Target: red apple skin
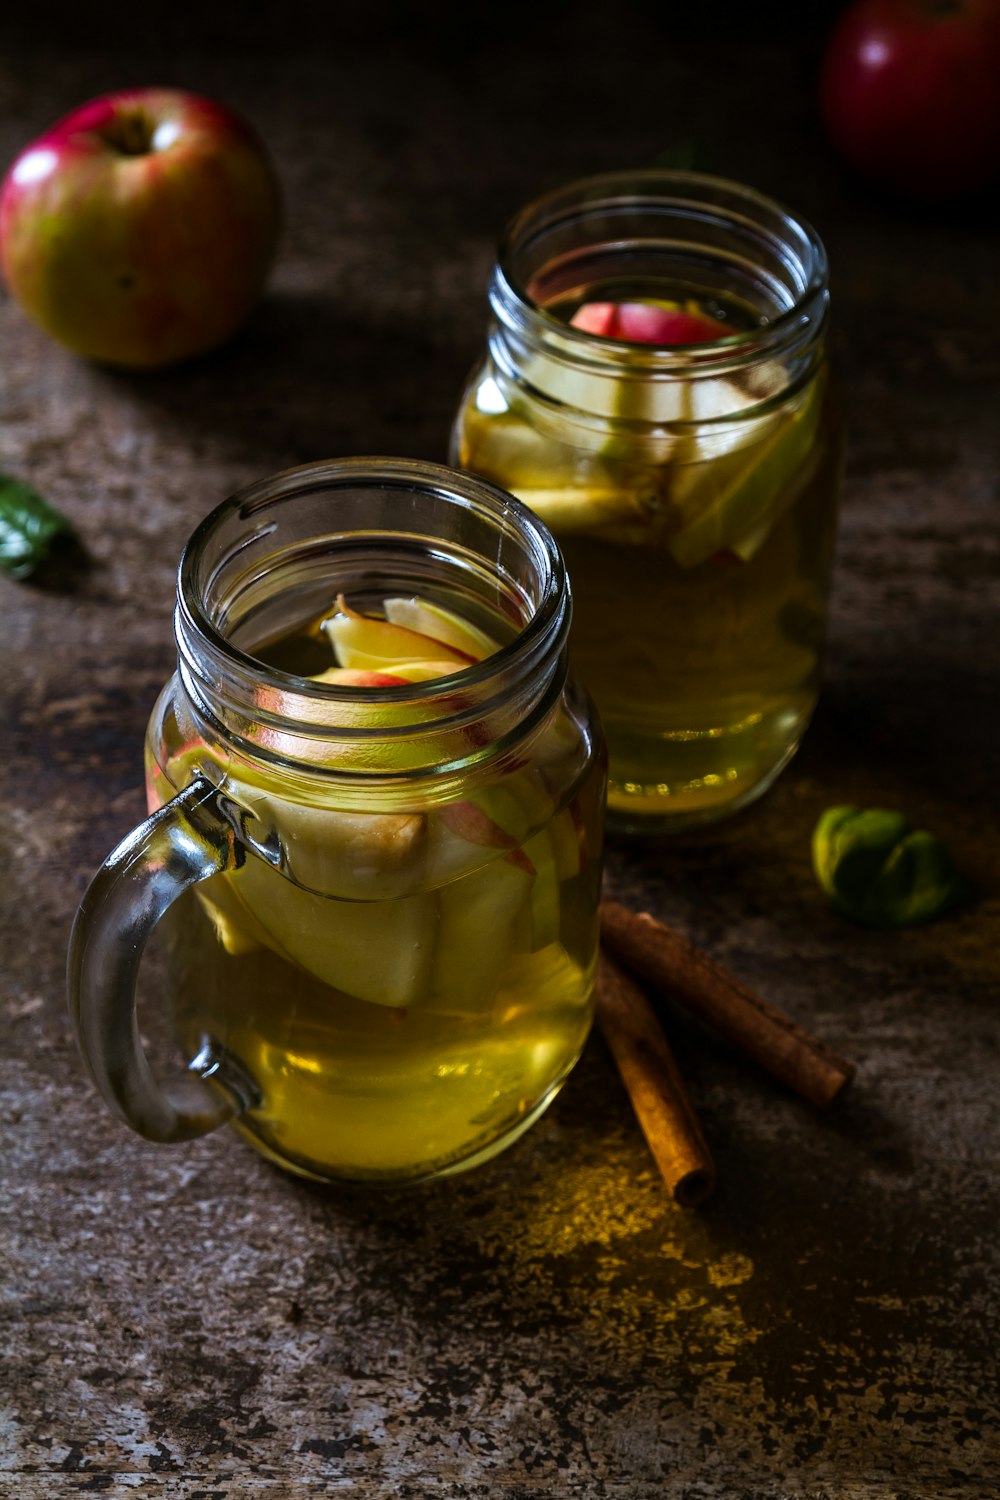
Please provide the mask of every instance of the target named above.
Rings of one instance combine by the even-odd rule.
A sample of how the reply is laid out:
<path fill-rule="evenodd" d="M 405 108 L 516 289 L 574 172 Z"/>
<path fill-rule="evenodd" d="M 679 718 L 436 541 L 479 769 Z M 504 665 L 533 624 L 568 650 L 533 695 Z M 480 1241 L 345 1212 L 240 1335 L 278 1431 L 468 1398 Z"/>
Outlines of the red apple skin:
<path fill-rule="evenodd" d="M 249 126 L 224 106 L 185 92 L 161 88 L 115 92 L 79 107 L 26 148 L 13 163 L 0 188 L 0 262 L 12 295 L 46 333 L 84 357 L 123 367 L 156 368 L 201 354 L 223 342 L 243 323 L 262 292 L 275 253 L 281 217 L 279 187 L 265 151 Z"/>
<path fill-rule="evenodd" d="M 953 199 L 984 186 L 1000 174 L 1000 110 L 997 79 L 1000 74 L 1000 7 L 995 0 L 855 0 L 844 11 L 827 44 L 820 79 L 820 105 L 827 134 L 840 155 L 863 177 L 904 196 L 932 201 Z"/>
<path fill-rule="evenodd" d="M 733 331 L 728 326 L 709 317 L 658 306 L 654 303 L 634 302 L 608 303 L 593 302 L 582 304 L 570 320 L 571 326 L 582 331 L 628 342 L 670 345 L 676 346 L 712 341 L 729 335 Z"/>

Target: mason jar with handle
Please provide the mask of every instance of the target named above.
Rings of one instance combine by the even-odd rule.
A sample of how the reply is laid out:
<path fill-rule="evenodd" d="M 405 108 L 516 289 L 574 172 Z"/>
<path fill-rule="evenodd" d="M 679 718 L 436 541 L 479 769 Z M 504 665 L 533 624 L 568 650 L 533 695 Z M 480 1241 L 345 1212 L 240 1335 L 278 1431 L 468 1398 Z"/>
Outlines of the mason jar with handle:
<path fill-rule="evenodd" d="M 221 505 L 194 531 L 181 560 L 175 621 L 179 667 L 152 711 L 146 749 L 149 816 L 107 859 L 83 898 L 69 953 L 71 1002 L 83 1054 L 105 1100 L 132 1128 L 153 1141 L 182 1141 L 229 1121 L 264 1155 L 304 1176 L 331 1181 L 413 1182 L 474 1165 L 506 1146 L 542 1113 L 574 1065 L 590 1028 L 597 939 L 605 769 L 603 742 L 585 693 L 566 677 L 570 598 L 560 553 L 543 525 L 508 494 L 438 466 L 406 461 L 363 459 L 307 466 L 260 482 Z M 167 1005 L 188 1066 L 176 1076 L 159 1077 L 139 1043 L 135 1001 L 143 947 L 156 926 L 164 942 Z"/>
<path fill-rule="evenodd" d="M 826 252 L 814 230 L 800 218 L 749 187 L 699 174 L 654 170 L 606 175 L 572 184 L 526 207 L 507 229 L 491 279 L 488 348 L 462 399 L 453 431 L 451 461 L 514 492 L 544 520 L 562 545 L 574 591 L 573 662 L 600 709 L 610 753 L 609 824 L 619 830 L 656 833 L 712 820 L 739 809 L 766 789 L 794 753 L 816 704 L 835 535 L 842 425 L 826 362 L 828 279 Z"/>

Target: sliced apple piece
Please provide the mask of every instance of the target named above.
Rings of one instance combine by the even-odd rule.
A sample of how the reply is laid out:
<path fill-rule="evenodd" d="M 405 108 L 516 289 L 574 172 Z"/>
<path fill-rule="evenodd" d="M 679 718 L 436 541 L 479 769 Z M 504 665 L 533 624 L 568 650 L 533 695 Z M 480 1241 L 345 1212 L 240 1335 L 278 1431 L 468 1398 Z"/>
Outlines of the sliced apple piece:
<path fill-rule="evenodd" d="M 267 945 L 267 935 L 261 933 L 255 921 L 239 900 L 217 877 L 210 896 L 202 889 L 195 890 L 197 900 L 211 923 L 218 939 L 225 951 L 235 957 L 258 950 Z"/>
<path fill-rule="evenodd" d="M 529 1006 L 533 1016 L 549 1009 L 575 1005 L 583 1011 L 589 1002 L 593 984 L 592 974 L 587 974 L 570 956 L 561 944 L 552 944 L 534 953 L 521 953 L 513 957 L 503 977 L 503 986 L 497 998 L 498 1008 L 508 1004 L 512 1009 L 504 1011 L 505 1019 L 512 1020 Z"/>
<path fill-rule="evenodd" d="M 515 945 L 516 932 L 534 883 L 534 876 L 501 856 L 439 891 L 441 920 L 435 955 L 430 1006 L 446 1000 L 448 1009 L 462 1013 L 483 1011 L 491 1006 Z"/>
<path fill-rule="evenodd" d="M 395 899 L 417 893 L 425 886 L 427 871 L 427 819 L 422 812 L 354 812 L 336 808 L 304 804 L 248 786 L 229 783 L 231 795 L 252 815 L 251 834 L 261 846 L 280 850 L 280 866 L 290 880 L 313 893 L 358 902 Z M 259 914 L 266 924 L 266 913 Z"/>
<path fill-rule="evenodd" d="M 391 623 L 430 637 L 477 660 L 487 657 L 499 649 L 497 642 L 485 632 L 443 607 L 416 597 L 408 598 L 386 598 L 383 605 L 387 621 Z"/>
<path fill-rule="evenodd" d="M 628 342 L 676 346 L 714 341 L 728 336 L 734 331 L 723 322 L 700 313 L 685 311 L 677 304 L 652 299 L 648 300 L 606 303 L 596 302 L 583 304 L 570 319 L 571 326 L 596 335 Z"/>
<path fill-rule="evenodd" d="M 615 322 L 616 306 L 613 302 L 595 302 L 583 303 L 574 313 L 569 322 L 571 326 L 581 331 L 598 336 L 613 337 L 612 329 Z"/>
<path fill-rule="evenodd" d="M 405 627 L 361 614 L 349 606 L 341 594 L 337 600 L 337 612 L 322 623 L 322 628 L 333 646 L 339 665 L 348 669 L 381 671 L 394 664 L 433 660 L 453 662 L 453 672 L 474 662 L 476 658 L 463 651 Z"/>
<path fill-rule="evenodd" d="M 795 411 L 773 418 L 768 436 L 739 448 L 723 457 L 679 468 L 672 477 L 671 500 L 688 519 L 667 539 L 670 552 L 681 567 L 689 570 L 722 550 L 738 551 L 739 538 L 751 539 L 759 546 L 764 536 L 760 528 L 780 515 L 790 488 L 795 486 L 797 474 L 807 462 L 815 440 L 821 404 L 819 387 L 814 383 Z"/>
<path fill-rule="evenodd" d="M 334 686 L 374 688 L 404 685 L 412 679 L 387 671 L 341 667 L 331 667 L 309 679 Z"/>
<path fill-rule="evenodd" d="M 490 476 L 503 476 L 500 483 L 516 494 L 521 484 L 557 485 L 565 480 L 567 450 L 558 438 L 536 429 L 514 410 L 501 415 L 482 412 L 471 400 L 466 405 L 456 425 L 456 461 L 461 467 Z"/>
<path fill-rule="evenodd" d="M 438 818 L 455 836 L 485 848 L 509 850 L 515 847 L 517 842 L 513 836 L 498 824 L 473 800 L 462 800 L 441 807 L 438 811 Z"/>
<path fill-rule="evenodd" d="M 417 1004 L 426 994 L 437 940 L 438 914 L 436 895 L 424 893 L 393 900 L 346 900 L 322 897 L 299 886 L 253 856 L 230 879 L 272 945 L 325 984 L 363 1001 L 396 1008 Z"/>
<path fill-rule="evenodd" d="M 556 536 L 585 535 L 624 545 L 640 544 L 646 541 L 659 513 L 660 500 L 651 482 L 646 488 L 629 489 L 624 485 L 599 489 L 587 488 L 532 488 L 522 486 L 515 492 L 549 527 Z"/>
<path fill-rule="evenodd" d="M 531 861 L 535 874 L 531 887 L 529 901 L 531 924 L 530 949 L 536 951 L 558 941 L 560 926 L 561 893 L 557 855 L 549 829 L 544 829 L 523 843 L 523 852 Z"/>
<path fill-rule="evenodd" d="M 330 668 L 310 680 L 337 686 L 375 687 L 404 685 L 438 679 L 462 670 L 462 666 L 452 661 L 434 661 L 393 662 L 386 670 L 362 670 L 339 667 Z"/>
<path fill-rule="evenodd" d="M 651 303 L 621 303 L 618 308 L 616 337 L 632 342 L 653 343 L 669 346 L 683 346 L 715 341 L 731 336 L 735 330 L 721 321 L 702 314 L 665 308 Z"/>

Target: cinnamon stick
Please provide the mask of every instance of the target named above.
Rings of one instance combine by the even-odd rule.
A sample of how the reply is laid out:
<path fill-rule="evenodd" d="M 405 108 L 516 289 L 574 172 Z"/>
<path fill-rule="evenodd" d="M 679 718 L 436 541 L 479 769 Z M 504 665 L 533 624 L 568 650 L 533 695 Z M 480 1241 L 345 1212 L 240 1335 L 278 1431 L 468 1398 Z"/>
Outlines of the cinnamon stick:
<path fill-rule="evenodd" d="M 602 949 L 598 967 L 596 1012 L 599 1024 L 612 1053 L 653 1156 L 675 1203 L 682 1207 L 695 1207 L 707 1198 L 715 1185 L 715 1168 L 696 1115 L 659 1022 L 642 988 Z"/>
<path fill-rule="evenodd" d="M 633 913 L 615 901 L 604 901 L 601 908 L 602 941 L 634 975 L 666 993 L 706 1021 L 779 1080 L 820 1108 L 826 1108 L 853 1076 L 855 1067 L 731 976 L 696 947 L 647 913 Z"/>

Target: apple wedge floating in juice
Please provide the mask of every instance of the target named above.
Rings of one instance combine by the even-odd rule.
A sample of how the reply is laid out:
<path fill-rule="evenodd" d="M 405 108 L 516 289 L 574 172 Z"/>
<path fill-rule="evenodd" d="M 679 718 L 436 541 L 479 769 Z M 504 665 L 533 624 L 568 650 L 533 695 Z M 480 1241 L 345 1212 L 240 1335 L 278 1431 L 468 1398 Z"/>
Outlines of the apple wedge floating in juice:
<path fill-rule="evenodd" d="M 762 544 L 771 526 L 797 497 L 796 475 L 806 472 L 815 441 L 822 401 L 822 382 L 813 381 L 805 391 L 797 405 L 766 422 L 764 434 L 722 456 L 677 467 L 670 479 L 670 499 L 681 520 L 669 536 L 668 547 L 675 561 L 685 570 L 694 567 L 726 548 L 746 560 Z"/>
<path fill-rule="evenodd" d="M 342 668 L 391 672 L 393 665 L 431 660 L 452 663 L 452 671 L 457 671 L 488 654 L 484 650 L 474 654 L 449 645 L 444 641 L 403 625 L 393 624 L 390 619 L 380 619 L 364 615 L 352 609 L 341 594 L 338 598 L 336 613 L 324 622 L 323 626 Z"/>
<path fill-rule="evenodd" d="M 477 661 L 494 653 L 498 648 L 498 643 L 484 631 L 440 606 L 416 597 L 404 598 L 395 597 L 384 600 L 385 618 L 392 624 L 430 638 Z"/>
<path fill-rule="evenodd" d="M 522 485 L 517 488 L 517 496 L 542 518 L 556 535 L 585 537 L 592 540 L 603 540 L 616 545 L 642 544 L 648 540 L 659 513 L 660 500 L 654 484 L 638 485 L 634 491 L 623 485 L 600 488 L 576 487 L 544 488 Z"/>
<path fill-rule="evenodd" d="M 668 299 L 645 299 L 637 301 L 615 302 L 584 302 L 569 320 L 570 326 L 598 336 L 634 343 L 647 343 L 668 346 L 685 346 L 728 337 L 734 330 L 722 321 Z"/>

